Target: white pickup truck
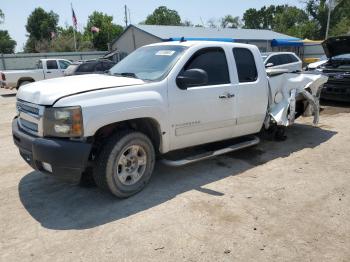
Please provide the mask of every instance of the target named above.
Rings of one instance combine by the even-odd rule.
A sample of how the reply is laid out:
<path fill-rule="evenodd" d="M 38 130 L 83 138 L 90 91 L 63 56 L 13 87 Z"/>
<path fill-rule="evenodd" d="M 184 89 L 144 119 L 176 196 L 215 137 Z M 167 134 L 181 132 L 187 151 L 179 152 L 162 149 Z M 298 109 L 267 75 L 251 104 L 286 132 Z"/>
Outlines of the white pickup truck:
<path fill-rule="evenodd" d="M 295 118 L 303 114 L 314 114 L 314 124 L 317 124 L 319 111 L 318 99 L 321 87 L 328 80 L 325 76 L 297 73 L 286 73 L 282 70 L 271 71 L 268 76 L 259 51 L 255 46 L 242 44 L 208 41 L 177 41 L 150 45 L 138 49 L 112 68 L 109 75 L 87 75 L 41 81 L 21 88 L 17 94 L 17 108 L 18 114 L 13 121 L 12 128 L 14 141 L 24 159 L 36 170 L 74 182 L 78 182 L 83 178 L 92 177 L 99 187 L 110 192 L 118 197 L 128 197 L 140 191 L 150 179 L 157 158 L 169 165 L 179 166 L 257 144 L 259 140 L 254 134 L 259 133 L 263 128 L 284 127 L 292 124 Z M 184 149 L 227 139 L 225 147 L 192 155 L 183 156 Z"/>
<path fill-rule="evenodd" d="M 37 69 L 29 70 L 16 70 L 0 71 L 0 87 L 10 89 L 18 88 L 29 83 L 38 81 L 46 79 L 55 78 L 64 76 L 64 72 L 67 67 L 71 64 L 71 61 L 63 59 L 40 59 L 37 63 Z"/>

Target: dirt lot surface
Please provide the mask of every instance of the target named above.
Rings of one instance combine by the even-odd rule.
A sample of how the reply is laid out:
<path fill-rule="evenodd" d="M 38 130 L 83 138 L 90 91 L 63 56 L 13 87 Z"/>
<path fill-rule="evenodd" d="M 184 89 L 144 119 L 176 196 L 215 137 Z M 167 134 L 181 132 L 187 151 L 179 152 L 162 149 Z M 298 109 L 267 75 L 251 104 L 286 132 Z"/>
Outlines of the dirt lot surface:
<path fill-rule="evenodd" d="M 20 157 L 12 141 L 10 124 L 15 112 L 15 97 L 0 90 L 0 211 L 0 261 L 318 261 L 350 261 L 350 113 L 349 106 L 343 104 L 337 107 L 329 103 L 323 110 L 319 127 L 315 128 L 310 125 L 311 119 L 303 119 L 287 131 L 288 138 L 285 142 L 264 141 L 256 147 L 181 168 L 171 168 L 158 164 L 153 178 L 146 189 L 134 197 L 124 200 L 119 200 L 96 189 L 67 185 L 33 171 Z"/>

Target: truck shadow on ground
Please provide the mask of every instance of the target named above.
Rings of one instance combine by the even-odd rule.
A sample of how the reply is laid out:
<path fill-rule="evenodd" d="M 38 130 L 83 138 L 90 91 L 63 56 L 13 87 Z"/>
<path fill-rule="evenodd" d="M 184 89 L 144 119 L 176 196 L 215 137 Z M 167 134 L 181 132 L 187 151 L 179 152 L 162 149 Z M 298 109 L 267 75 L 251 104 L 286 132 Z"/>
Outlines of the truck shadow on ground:
<path fill-rule="evenodd" d="M 15 97 L 16 95 L 16 93 L 12 93 L 10 94 L 3 94 L 0 96 L 4 98 Z"/>
<path fill-rule="evenodd" d="M 287 157 L 291 154 L 306 148 L 314 148 L 332 138 L 337 132 L 305 125 L 298 124 L 287 130 L 288 140 L 281 142 L 264 140 L 257 146 L 208 160 L 185 167 L 177 168 L 168 167 L 158 164 L 149 185 L 140 193 L 128 199 L 120 200 L 106 193 L 101 192 L 96 188 L 84 188 L 64 184 L 50 177 L 45 176 L 37 172 L 32 172 L 22 178 L 19 184 L 19 193 L 20 199 L 29 214 L 45 228 L 59 230 L 67 230 L 74 229 L 79 230 L 88 229 L 121 219 L 151 208 L 170 200 L 180 194 L 191 190 L 195 190 L 218 197 L 223 196 L 224 193 L 206 189 L 204 185 L 232 176 L 236 176 L 249 169 L 281 157 Z"/>

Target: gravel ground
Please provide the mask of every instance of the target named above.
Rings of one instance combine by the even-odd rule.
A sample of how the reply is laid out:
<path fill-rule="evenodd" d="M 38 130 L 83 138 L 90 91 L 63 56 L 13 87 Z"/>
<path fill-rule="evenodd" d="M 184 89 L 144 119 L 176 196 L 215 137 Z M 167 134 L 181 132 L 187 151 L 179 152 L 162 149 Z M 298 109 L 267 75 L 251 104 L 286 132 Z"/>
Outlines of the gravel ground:
<path fill-rule="evenodd" d="M 93 188 L 84 188 L 64 184 L 32 170 L 20 157 L 12 141 L 10 124 L 15 112 L 15 97 L 8 91 L 0 90 L 0 151 L 2 160 L 0 166 L 0 261 L 318 261 L 350 261 L 350 132 L 350 105 L 327 103 L 323 110 L 319 127 L 315 128 L 310 125 L 311 119 L 302 119 L 287 131 L 288 138 L 285 142 L 263 141 L 258 146 L 181 168 L 171 168 L 158 164 L 154 175 L 148 187 L 137 195 L 125 200 L 118 200 Z"/>

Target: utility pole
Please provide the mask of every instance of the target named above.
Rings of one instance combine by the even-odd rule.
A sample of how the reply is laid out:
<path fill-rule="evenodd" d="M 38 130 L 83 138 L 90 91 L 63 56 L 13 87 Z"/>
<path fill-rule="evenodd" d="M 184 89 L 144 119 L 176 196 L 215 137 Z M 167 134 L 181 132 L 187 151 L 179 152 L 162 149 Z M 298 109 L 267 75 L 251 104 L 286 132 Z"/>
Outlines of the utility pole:
<path fill-rule="evenodd" d="M 127 6 L 125 5 L 124 7 L 125 11 L 124 9 L 125 13 L 125 19 L 124 17 L 125 23 L 125 27 L 129 26 L 128 25 L 128 15 Z"/>
<path fill-rule="evenodd" d="M 326 32 L 325 39 L 328 39 L 329 29 L 330 25 L 331 11 L 333 4 L 333 0 L 329 0 L 328 3 L 328 14 L 327 23 Z"/>
<path fill-rule="evenodd" d="M 129 8 L 128 8 L 129 22 L 129 24 L 132 24 L 131 17 L 131 13 Z"/>
<path fill-rule="evenodd" d="M 342 1 L 336 0 L 328 0 L 328 16 L 327 21 L 326 36 L 325 34 L 326 39 L 328 38 L 330 25 L 331 15 L 331 11 L 333 11 L 333 9 Z"/>

